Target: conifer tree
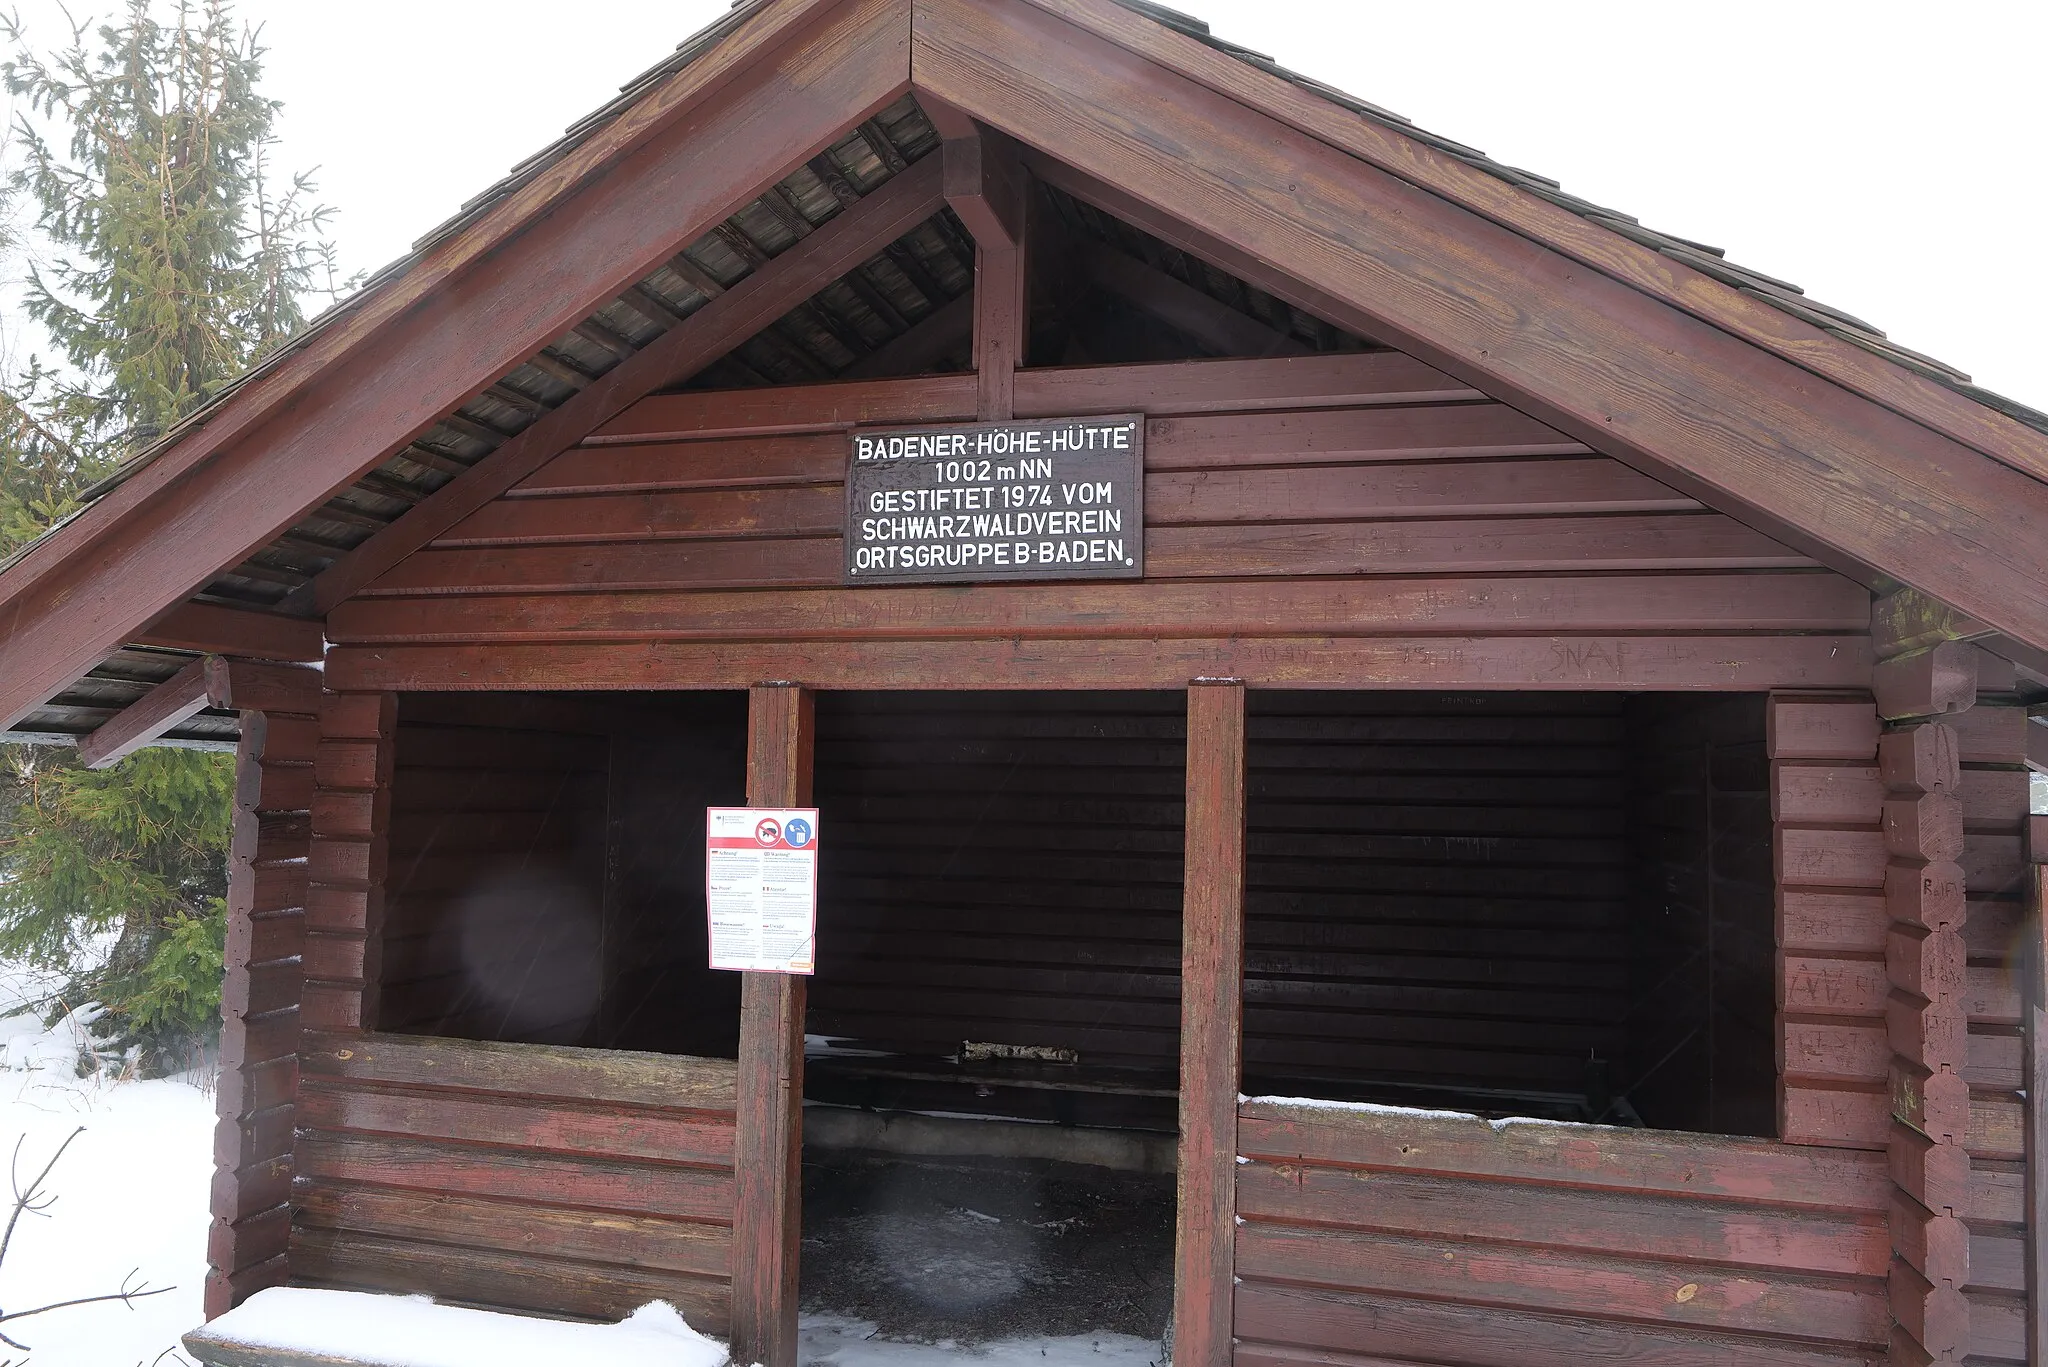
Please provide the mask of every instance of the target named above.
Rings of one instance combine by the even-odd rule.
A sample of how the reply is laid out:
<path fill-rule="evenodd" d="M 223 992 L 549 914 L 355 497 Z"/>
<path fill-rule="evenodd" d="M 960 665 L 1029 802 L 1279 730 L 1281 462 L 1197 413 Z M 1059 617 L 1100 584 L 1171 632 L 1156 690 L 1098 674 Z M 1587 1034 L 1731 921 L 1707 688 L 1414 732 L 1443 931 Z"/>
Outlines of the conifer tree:
<path fill-rule="evenodd" d="M 11 51 L 0 76 L 26 107 L 10 133 L 18 168 L 10 188 L 30 208 L 51 262 L 28 273 L 26 308 L 55 346 L 61 366 L 30 360 L 0 391 L 0 557 L 74 510 L 80 492 L 189 413 L 303 323 L 302 301 L 333 258 L 318 234 L 326 218 L 305 175 L 274 180 L 276 102 L 259 94 L 263 47 L 224 0 L 180 1 L 160 15 L 152 0 L 131 0 L 118 23 L 78 25 L 62 50 L 39 53 L 16 20 L 0 22 Z M 232 773 L 226 755 L 148 749 L 101 773 L 85 772 L 65 749 L 0 748 L 0 952 L 73 973 L 69 1004 L 100 1001 L 122 1043 L 140 1046 L 147 1065 L 167 1062 L 214 1025 L 217 1013 Z"/>

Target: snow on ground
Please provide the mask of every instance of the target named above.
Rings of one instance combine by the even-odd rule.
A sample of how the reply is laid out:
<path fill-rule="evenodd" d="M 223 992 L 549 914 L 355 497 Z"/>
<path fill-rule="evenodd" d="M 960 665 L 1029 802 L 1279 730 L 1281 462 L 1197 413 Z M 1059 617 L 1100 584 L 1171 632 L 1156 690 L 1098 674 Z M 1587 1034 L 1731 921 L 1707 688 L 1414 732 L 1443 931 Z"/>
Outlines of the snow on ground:
<path fill-rule="evenodd" d="M 73 1131 L 82 1129 L 44 1185 L 56 1198 L 44 1213 L 23 1215 L 0 1271 L 0 1305 L 9 1310 L 117 1291 L 126 1283 L 173 1288 L 125 1306 L 113 1302 L 74 1307 L 7 1324 L 9 1333 L 32 1350 L 25 1360 L 0 1346 L 0 1364 L 34 1367 L 179 1367 L 190 1362 L 177 1340 L 201 1322 L 215 1097 L 204 1079 L 141 1081 L 76 1076 L 79 1053 L 89 1042 L 92 1011 L 85 1008 L 46 1030 L 39 1011 L 54 985 L 16 967 L 0 967 L 0 1162 L 21 1142 L 16 1172 L 27 1185 Z M 804 1317 L 801 1360 L 809 1367 L 1152 1367 L 1162 1359 L 1159 1343 L 1116 1334 L 1008 1340 L 966 1347 L 899 1343 L 877 1338 L 874 1324 L 833 1316 Z M 686 1330 L 642 1316 L 638 1331 L 661 1336 L 671 1355 Z M 629 1336 L 607 1341 L 601 1351 L 546 1361 L 631 1361 L 617 1353 Z M 434 1361 L 496 1367 L 511 1359 L 487 1350 Z M 386 1316 L 413 1314 L 404 1298 L 378 1298 Z M 0 1207 L 12 1207 L 11 1189 L 0 1185 Z M 620 1328 L 581 1331 L 619 1335 Z"/>
<path fill-rule="evenodd" d="M 56 1198 L 41 1215 L 24 1214 L 0 1270 L 0 1304 L 10 1312 L 56 1301 L 118 1291 L 132 1274 L 147 1286 L 176 1288 L 135 1302 L 85 1305 L 8 1323 L 9 1336 L 29 1346 L 32 1367 L 166 1367 L 189 1360 L 174 1350 L 179 1335 L 200 1322 L 212 1161 L 213 1099 L 211 1091 L 186 1081 L 116 1081 L 103 1077 L 77 1078 L 76 1064 L 92 1013 L 84 1010 L 48 1030 L 22 1003 L 42 1000 L 50 986 L 21 969 L 0 970 L 0 1161 L 16 1153 L 16 1180 L 27 1185 L 73 1131 L 82 1129 L 44 1185 Z M 13 1189 L 0 1186 L 0 1201 L 12 1207 Z"/>

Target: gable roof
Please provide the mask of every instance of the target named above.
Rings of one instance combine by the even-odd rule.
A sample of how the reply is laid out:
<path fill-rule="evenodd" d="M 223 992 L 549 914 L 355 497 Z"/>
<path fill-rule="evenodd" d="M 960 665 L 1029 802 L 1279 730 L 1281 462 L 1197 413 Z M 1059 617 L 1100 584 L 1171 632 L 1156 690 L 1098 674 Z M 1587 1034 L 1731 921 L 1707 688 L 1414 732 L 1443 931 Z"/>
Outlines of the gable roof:
<path fill-rule="evenodd" d="M 1972 386 L 1960 372 L 1892 345 L 1861 320 L 1806 299 L 1798 288 L 1730 264 L 1713 248 L 1646 229 L 1632 219 L 1567 195 L 1553 182 L 1495 161 L 1216 37 L 1198 20 L 1144 0 L 1018 0 L 1071 33 L 1102 42 L 1366 164 L 1701 320 L 2027 476 L 2034 487 L 2048 477 L 2048 417 Z M 305 610 L 309 580 L 618 364 L 691 318 L 705 304 L 929 152 L 937 140 L 914 100 L 899 95 L 682 250 L 509 369 L 482 369 L 469 378 L 469 397 L 355 477 L 333 480 L 326 500 L 238 562 L 210 566 L 201 597 L 267 609 Z M 418 302 L 566 201 L 699 104 L 715 99 L 750 66 L 835 24 L 874 38 L 888 24 L 943 25 L 956 6 L 927 0 L 743 0 L 726 15 L 419 242 L 416 247 L 92 491 L 96 503 L 0 568 L 0 662 L 17 643 L 21 603 L 45 564 L 96 542 L 133 506 L 152 500 L 176 476 L 154 477 L 245 414 L 252 425 Z M 879 346 L 890 329 L 862 328 L 893 311 L 904 324 L 921 320 L 934 290 L 890 292 L 870 276 L 870 297 L 813 318 L 812 325 Z M 934 220 L 930 255 L 898 268 L 958 283 L 964 243 L 948 214 Z M 1881 578 L 1915 583 L 1911 567 L 1851 556 Z M 135 634 L 109 622 L 95 658 Z M 0 686 L 0 711 L 19 718 L 23 701 Z M 1357 327 L 1360 320 L 1313 307 L 1302 313 Z M 2013 633 L 2037 648 L 2048 648 L 2048 629 Z M 911 85 L 934 67 L 910 57 Z M 1284 310 L 1291 303 L 1283 286 L 1268 302 Z M 725 383 L 748 383 L 743 367 L 723 376 Z M 162 667 L 172 673 L 185 659 L 171 654 Z"/>

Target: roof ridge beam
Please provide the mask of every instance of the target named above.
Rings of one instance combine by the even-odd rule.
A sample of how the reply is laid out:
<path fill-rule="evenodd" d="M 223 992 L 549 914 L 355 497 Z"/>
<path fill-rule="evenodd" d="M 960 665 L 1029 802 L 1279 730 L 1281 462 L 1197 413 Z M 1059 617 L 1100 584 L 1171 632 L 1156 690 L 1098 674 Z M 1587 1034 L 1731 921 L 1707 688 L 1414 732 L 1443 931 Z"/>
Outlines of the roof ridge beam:
<path fill-rule="evenodd" d="M 314 605 L 323 614 L 472 513 L 504 493 L 646 395 L 688 379 L 933 215 L 943 202 L 940 158 L 926 157 L 702 307 L 683 324 L 662 335 L 345 556 L 312 582 Z"/>

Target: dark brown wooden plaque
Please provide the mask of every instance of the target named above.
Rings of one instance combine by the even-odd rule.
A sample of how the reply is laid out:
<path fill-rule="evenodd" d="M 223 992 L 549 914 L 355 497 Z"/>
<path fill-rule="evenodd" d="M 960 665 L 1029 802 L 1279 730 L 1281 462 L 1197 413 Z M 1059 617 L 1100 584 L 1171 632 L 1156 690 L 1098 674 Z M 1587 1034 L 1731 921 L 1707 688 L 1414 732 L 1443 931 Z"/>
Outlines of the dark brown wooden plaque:
<path fill-rule="evenodd" d="M 1129 579 L 1143 577 L 1143 416 L 1117 416 L 857 430 L 850 437 L 844 576 L 847 584 Z"/>

